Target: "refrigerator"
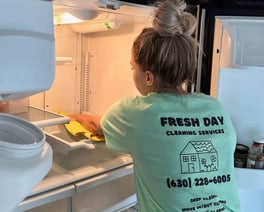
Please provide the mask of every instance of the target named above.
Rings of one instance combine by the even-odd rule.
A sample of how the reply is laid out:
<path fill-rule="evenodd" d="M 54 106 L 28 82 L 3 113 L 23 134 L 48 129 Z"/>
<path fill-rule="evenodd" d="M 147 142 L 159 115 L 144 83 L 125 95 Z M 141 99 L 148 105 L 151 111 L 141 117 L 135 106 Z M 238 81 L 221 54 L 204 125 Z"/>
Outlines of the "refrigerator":
<path fill-rule="evenodd" d="M 263 108 L 264 98 L 263 88 L 264 72 L 264 64 L 263 60 L 264 56 L 262 34 L 264 30 L 264 15 L 263 11 L 264 1 L 240 1 L 207 1 L 207 3 L 201 6 L 200 38 L 201 48 L 200 64 L 201 64 L 197 79 L 198 83 L 197 88 L 200 92 L 206 93 L 216 98 L 223 104 L 230 116 L 235 128 L 237 135 L 237 143 L 245 145 L 251 148 L 252 142 L 255 138 L 264 136 L 264 112 Z M 240 168 L 235 168 L 241 204 L 241 212 L 254 211 L 260 212 L 264 210 L 263 205 L 264 196 L 262 182 L 264 175 L 264 170 L 260 169 Z"/>
<path fill-rule="evenodd" d="M 154 1 L 93 1 L 71 0 L 54 0 L 55 70 L 55 79 L 50 89 L 29 97 L 28 101 L 31 106 L 55 113 L 71 114 L 76 113 L 89 113 L 101 115 L 116 101 L 124 97 L 138 94 L 133 84 L 130 62 L 131 47 L 135 38 L 143 28 L 151 25 L 151 16 L 153 8 L 149 5 Z M 263 96 L 262 92 L 264 67 L 262 34 L 264 27 L 262 1 L 208 1 L 204 0 L 195 8 L 200 22 L 199 31 L 200 54 L 195 88 L 196 92 L 203 92 L 219 99 L 229 112 L 238 136 L 238 142 L 250 146 L 253 136 L 264 132 Z M 84 195 L 84 188 L 101 184 L 100 195 L 104 195 L 104 187 L 100 181 L 107 182 L 110 195 L 113 188 L 112 180 L 118 179 L 123 176 L 121 185 L 129 185 L 133 182 L 131 161 L 129 159 L 129 169 L 122 166 L 122 171 L 105 177 L 106 173 L 97 173 L 99 178 L 91 182 L 82 181 L 86 176 L 80 176 L 78 184 L 72 184 L 72 174 L 67 172 L 67 181 L 71 186 L 61 193 L 56 187 L 59 194 L 49 196 L 37 202 L 29 198 L 28 202 L 32 201 L 34 206 L 43 206 L 42 210 L 47 211 L 45 204 L 51 203 L 54 199 L 58 201 L 62 200 L 64 211 L 87 211 L 92 204 L 86 201 L 85 195 L 90 198 L 94 197 L 92 192 Z M 259 212 L 264 211 L 264 188 L 262 181 L 264 175 L 263 170 L 236 168 L 237 180 L 241 202 L 242 212 L 252 211 Z M 135 203 L 134 190 L 130 186 L 128 194 L 122 194 L 123 198 L 119 202 L 115 199 L 106 205 L 101 204 L 101 211 L 106 208 L 117 211 Z M 25 203 L 20 206 L 31 210 Z M 61 184 L 63 178 L 57 176 Z M 53 204 L 53 210 L 56 211 L 57 206 Z M 67 143 L 65 148 L 72 147 Z M 101 202 L 107 199 L 102 196 Z M 37 209 L 31 211 L 42 211 Z M 37 197 L 36 192 L 33 197 Z"/>
<path fill-rule="evenodd" d="M 199 42 L 200 46 L 199 55 L 199 64 L 197 72 L 196 91 L 205 93 L 213 96 L 221 101 L 228 111 L 234 124 L 238 138 L 237 142 L 251 147 L 251 143 L 255 136 L 263 136 L 263 110 L 261 106 L 263 102 L 263 86 L 261 82 L 263 79 L 263 52 L 262 48 L 263 44 L 261 37 L 263 30 L 264 4 L 264 0 L 221 0 L 201 0 L 199 14 Z M 259 169 L 235 168 L 239 193 L 241 201 L 241 211 L 263 211 L 263 202 L 264 198 L 262 182 L 264 175 L 263 170 Z"/>
<path fill-rule="evenodd" d="M 56 53 L 56 77 L 51 89 L 40 94 L 30 97 L 30 104 L 53 112 L 103 114 L 111 104 L 123 97 L 139 94 L 133 84 L 129 63 L 131 47 L 134 39 L 143 28 L 151 24 L 151 9 L 142 5 L 143 13 L 134 13 L 126 10 L 106 12 L 102 10 L 97 14 L 88 14 L 94 18 L 83 22 L 63 23 L 55 23 Z M 262 92 L 264 76 L 263 44 L 261 35 L 264 30 L 264 20 L 261 16 L 261 12 L 246 12 L 245 7 L 260 11 L 253 6 L 243 5 L 244 9 L 237 9 L 238 5 L 226 2 L 208 1 L 202 1 L 196 9 L 200 23 L 199 28 L 200 58 L 198 66 L 196 83 L 195 87 L 197 92 L 203 92 L 216 98 L 223 103 L 230 115 L 237 133 L 238 143 L 250 146 L 254 135 L 261 135 L 264 131 L 264 113 L 262 107 L 264 100 Z M 257 170 L 242 168 L 236 168 L 237 181 L 241 203 L 242 212 L 252 211 L 260 212 L 264 210 L 263 200 L 264 196 L 262 181 L 264 175 L 263 170 Z M 60 15 L 65 8 L 55 8 L 54 14 L 61 22 Z M 230 11 L 226 12 L 226 7 L 231 7 Z"/>

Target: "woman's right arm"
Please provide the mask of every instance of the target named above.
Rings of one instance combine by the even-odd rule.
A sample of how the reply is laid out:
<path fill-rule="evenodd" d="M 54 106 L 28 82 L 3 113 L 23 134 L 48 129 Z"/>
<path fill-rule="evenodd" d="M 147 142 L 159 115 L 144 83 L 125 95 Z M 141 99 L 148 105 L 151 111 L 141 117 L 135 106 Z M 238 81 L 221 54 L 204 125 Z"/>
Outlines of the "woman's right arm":
<path fill-rule="evenodd" d="M 86 128 L 86 129 L 90 131 L 95 135 L 102 136 L 103 134 L 100 124 L 101 116 L 89 114 L 73 114 L 75 115 L 70 115 L 71 120 L 77 121 L 82 124 L 82 126 Z"/>

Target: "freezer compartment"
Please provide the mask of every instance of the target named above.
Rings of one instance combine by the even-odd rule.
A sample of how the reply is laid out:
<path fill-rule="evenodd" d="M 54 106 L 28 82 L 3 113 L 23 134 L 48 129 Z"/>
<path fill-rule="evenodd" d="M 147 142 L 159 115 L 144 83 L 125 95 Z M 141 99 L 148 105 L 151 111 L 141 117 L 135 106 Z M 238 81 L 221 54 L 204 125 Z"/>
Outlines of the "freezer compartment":
<path fill-rule="evenodd" d="M 60 211 L 61 212 L 83 212 L 81 211 L 90 212 L 103 212 L 122 211 L 127 208 L 134 206 L 137 202 L 134 185 L 133 168 L 132 164 L 128 166 L 110 171 L 93 177 L 81 180 L 76 179 L 71 183 L 64 186 L 53 189 L 31 196 L 24 200 L 14 212 L 20 212 L 24 211 L 31 212 L 47 211 L 54 212 Z"/>
<path fill-rule="evenodd" d="M 53 212 L 74 212 L 71 209 L 71 197 L 68 198 L 61 199 L 54 201 L 50 202 L 43 205 L 41 205 L 37 207 L 32 208 L 28 210 L 22 212 L 48 212 L 46 211 Z"/>
<path fill-rule="evenodd" d="M 14 211 L 15 212 L 44 212 L 48 211 L 53 212 L 57 211 L 64 212 L 72 211 L 71 208 L 71 198 L 75 193 L 75 188 L 73 184 L 72 185 L 68 185 L 52 190 L 36 195 L 27 198 L 22 202 L 20 204 Z"/>
<path fill-rule="evenodd" d="M 264 66 L 264 45 L 262 41 L 262 35 L 264 31 L 264 21 L 263 17 L 246 17 L 224 16 L 216 17 L 215 32 L 215 38 L 214 42 L 219 44 L 214 48 L 214 52 L 218 54 L 220 53 L 220 67 L 237 67 L 260 66 Z"/>
<path fill-rule="evenodd" d="M 136 193 L 135 195 L 134 176 L 132 170 L 132 166 L 128 166 L 120 171 L 114 171 L 89 179 L 76 183 L 76 194 L 73 198 L 74 211 L 97 212 L 103 212 L 122 211 L 130 207 L 134 206 L 137 202 Z"/>

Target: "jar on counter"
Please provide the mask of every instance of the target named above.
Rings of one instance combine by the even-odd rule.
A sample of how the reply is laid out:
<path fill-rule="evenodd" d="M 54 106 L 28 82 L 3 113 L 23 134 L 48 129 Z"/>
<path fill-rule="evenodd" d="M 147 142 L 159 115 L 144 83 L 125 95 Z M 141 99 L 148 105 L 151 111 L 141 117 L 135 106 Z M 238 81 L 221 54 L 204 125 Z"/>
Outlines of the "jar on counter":
<path fill-rule="evenodd" d="M 249 147 L 243 144 L 237 143 L 236 146 L 234 157 L 234 166 L 237 167 L 241 168 L 245 168 L 247 164 L 247 160 L 248 156 Z"/>
<path fill-rule="evenodd" d="M 256 136 L 252 142 L 252 145 L 250 150 L 249 151 L 247 161 L 247 168 L 264 169 L 264 138 L 262 137 Z"/>

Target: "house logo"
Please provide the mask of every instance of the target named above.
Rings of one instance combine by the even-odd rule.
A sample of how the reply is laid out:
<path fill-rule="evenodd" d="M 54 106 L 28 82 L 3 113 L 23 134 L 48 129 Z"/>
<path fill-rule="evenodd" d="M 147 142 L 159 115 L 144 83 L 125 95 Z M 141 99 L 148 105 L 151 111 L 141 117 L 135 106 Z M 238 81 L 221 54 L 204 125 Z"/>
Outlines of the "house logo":
<path fill-rule="evenodd" d="M 183 174 L 191 173 L 210 172 L 217 171 L 218 169 L 218 156 L 217 152 L 212 143 L 209 139 L 205 141 L 190 141 L 185 147 L 180 154 L 181 170 Z"/>

